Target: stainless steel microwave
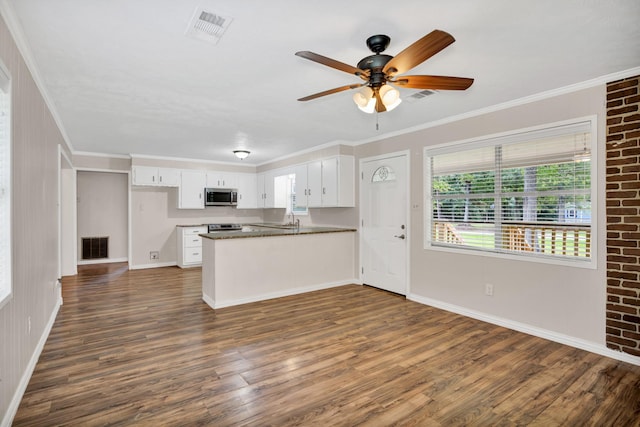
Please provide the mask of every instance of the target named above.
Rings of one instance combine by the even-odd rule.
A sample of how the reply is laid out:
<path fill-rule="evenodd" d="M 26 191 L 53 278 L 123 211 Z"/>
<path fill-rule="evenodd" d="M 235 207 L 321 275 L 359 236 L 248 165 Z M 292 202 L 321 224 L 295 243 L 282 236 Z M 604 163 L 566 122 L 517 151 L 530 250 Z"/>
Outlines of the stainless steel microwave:
<path fill-rule="evenodd" d="M 205 206 L 232 206 L 237 205 L 238 194 L 237 189 L 215 188 L 205 188 Z"/>

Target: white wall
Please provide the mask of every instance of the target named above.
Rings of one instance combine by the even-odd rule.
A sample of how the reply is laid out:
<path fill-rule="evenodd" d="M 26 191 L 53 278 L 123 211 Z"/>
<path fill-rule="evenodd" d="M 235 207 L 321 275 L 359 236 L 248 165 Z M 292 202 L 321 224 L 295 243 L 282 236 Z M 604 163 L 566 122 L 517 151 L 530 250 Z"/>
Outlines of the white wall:
<path fill-rule="evenodd" d="M 477 313 L 493 319 L 503 319 L 514 324 L 518 323 L 543 330 L 585 343 L 604 348 L 605 339 L 606 269 L 605 259 L 604 172 L 605 85 L 595 87 L 446 124 L 356 147 L 356 157 L 361 158 L 408 149 L 411 153 L 411 176 L 410 247 L 411 251 L 410 298 L 427 303 L 450 307 L 462 312 Z M 598 189 L 596 233 L 598 241 L 596 249 L 597 269 L 588 269 L 438 251 L 424 249 L 423 147 L 577 118 L 598 115 L 598 138 L 594 146 L 597 156 L 598 181 L 594 184 Z M 484 296 L 484 283 L 494 284 L 494 297 Z"/>
<path fill-rule="evenodd" d="M 12 82 L 12 212 L 12 297 L 0 310 L 0 425 L 8 425 L 15 411 L 59 307 L 59 290 L 56 285 L 58 273 L 58 173 L 59 161 L 58 146 L 65 142 L 28 69 L 2 16 L 0 20 L 0 58 L 9 71 Z"/>
<path fill-rule="evenodd" d="M 77 274 L 77 259 L 76 252 L 77 244 L 76 237 L 77 233 L 76 220 L 76 171 L 67 163 L 65 159 L 61 159 L 62 166 L 60 179 L 61 193 L 60 209 L 61 217 L 61 240 L 60 244 L 61 250 L 61 276 L 68 276 Z"/>
<path fill-rule="evenodd" d="M 128 259 L 128 174 L 122 173 L 83 171 L 77 171 L 77 255 L 78 261 L 82 261 L 82 237 L 109 237 L 109 260 L 123 260 Z"/>
<path fill-rule="evenodd" d="M 178 188 L 132 186 L 131 191 L 131 199 L 132 253 L 130 261 L 132 268 L 176 264 L 177 260 L 177 248 L 176 225 L 198 225 L 212 223 L 240 223 L 263 222 L 261 209 L 238 209 L 234 207 L 207 207 L 203 209 L 177 209 Z M 160 255 L 159 260 L 150 260 L 150 251 L 159 251 Z"/>

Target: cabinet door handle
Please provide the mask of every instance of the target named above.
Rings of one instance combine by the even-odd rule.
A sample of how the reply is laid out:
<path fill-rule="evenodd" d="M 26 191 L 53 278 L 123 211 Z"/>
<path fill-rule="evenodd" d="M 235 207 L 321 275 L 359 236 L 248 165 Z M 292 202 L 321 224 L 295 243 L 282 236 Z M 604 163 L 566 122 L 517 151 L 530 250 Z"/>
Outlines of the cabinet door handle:
<path fill-rule="evenodd" d="M 324 186 L 322 192 L 323 195 L 326 194 L 326 189 Z"/>

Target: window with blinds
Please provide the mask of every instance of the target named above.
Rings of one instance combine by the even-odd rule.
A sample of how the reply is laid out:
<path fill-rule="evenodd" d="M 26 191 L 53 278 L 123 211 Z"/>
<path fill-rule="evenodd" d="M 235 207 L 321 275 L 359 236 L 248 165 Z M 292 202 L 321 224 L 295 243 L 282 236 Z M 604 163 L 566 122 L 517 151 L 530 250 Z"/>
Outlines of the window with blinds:
<path fill-rule="evenodd" d="M 10 127 L 10 80 L 6 71 L 2 63 L 0 63 L 0 307 L 6 302 L 10 296 L 12 291 L 11 280 L 11 220 L 10 216 L 11 210 L 11 150 Z"/>
<path fill-rule="evenodd" d="M 591 151 L 594 124 L 591 120 L 582 122 L 519 133 L 478 141 L 425 150 L 427 201 L 427 246 L 561 259 L 590 260 L 592 256 L 592 194 L 591 183 L 595 182 Z"/>

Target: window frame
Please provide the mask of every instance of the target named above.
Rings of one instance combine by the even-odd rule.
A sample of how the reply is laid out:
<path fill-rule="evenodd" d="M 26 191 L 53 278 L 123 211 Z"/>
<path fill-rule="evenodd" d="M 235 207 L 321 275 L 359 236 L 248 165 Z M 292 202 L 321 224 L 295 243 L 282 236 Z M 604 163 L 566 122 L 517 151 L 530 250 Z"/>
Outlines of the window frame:
<path fill-rule="evenodd" d="M 0 261 L 7 269 L 0 279 L 0 309 L 13 297 L 12 241 L 12 172 L 13 168 L 12 159 L 12 105 L 12 83 L 11 74 L 0 59 L 0 97 L 6 97 L 6 116 L 0 116 L 0 120 L 6 120 L 6 138 L 0 141 L 0 150 L 6 150 L 4 156 L 7 161 L 6 169 L 0 166 L 0 183 L 5 180 L 6 184 L 5 193 L 0 197 L 5 198 L 6 206 L 0 205 L 0 209 L 6 209 L 4 215 L 7 220 L 6 224 L 0 224 L 2 228 L 6 227 L 6 229 L 0 231 L 0 243 L 6 247 L 0 249 Z M 6 239 L 1 237 L 6 232 Z"/>
<path fill-rule="evenodd" d="M 423 238 L 423 248 L 427 250 L 496 258 L 529 262 L 560 265 L 582 268 L 597 269 L 598 225 L 598 156 L 597 152 L 598 142 L 597 115 L 593 115 L 559 122 L 551 123 L 494 134 L 429 146 L 423 147 L 423 199 L 424 203 L 423 216 L 424 233 Z M 565 257 L 527 252 L 506 252 L 483 250 L 479 248 L 466 246 L 460 247 L 439 245 L 432 243 L 431 230 L 432 225 L 431 168 L 431 159 L 434 155 L 464 151 L 471 149 L 517 142 L 524 142 L 528 139 L 533 139 L 545 135 L 561 134 L 581 125 L 589 127 L 591 151 L 590 173 L 591 219 L 590 227 L 591 245 L 589 258 Z"/>

